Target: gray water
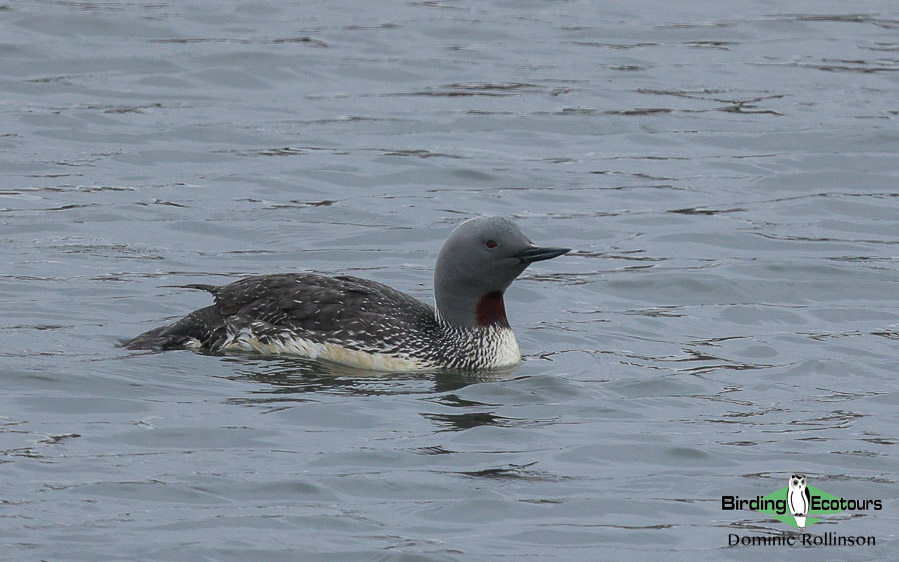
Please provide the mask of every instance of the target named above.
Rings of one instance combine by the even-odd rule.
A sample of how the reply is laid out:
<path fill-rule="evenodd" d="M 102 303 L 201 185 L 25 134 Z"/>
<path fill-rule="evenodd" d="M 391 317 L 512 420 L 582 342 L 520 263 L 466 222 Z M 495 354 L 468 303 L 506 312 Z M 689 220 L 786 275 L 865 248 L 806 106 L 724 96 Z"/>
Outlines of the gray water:
<path fill-rule="evenodd" d="M 6 559 L 525 560 L 767 558 L 870 560 L 895 556 L 897 521 L 897 345 L 899 341 L 899 13 L 896 2 L 636 2 L 438 1 L 407 2 L 13 1 L 0 6 L 0 553 Z M 224 283 L 249 274 L 300 271 L 356 274 L 389 284 L 431 303 L 432 264 L 444 238 L 462 219 L 483 214 L 512 216 L 536 243 L 575 248 L 571 255 L 535 265 L 509 290 L 505 301 L 526 360 L 512 373 L 459 376 L 432 373 L 375 375 L 295 359 L 124 351 L 118 342 L 211 302 L 207 295 L 176 287 L 189 283 Z M 808 533 L 877 537 L 875 547 L 728 547 L 729 535 L 783 537 L 793 528 L 757 511 L 722 511 L 722 495 L 756 498 L 785 486 L 791 473 L 806 473 L 809 484 L 839 497 L 882 499 L 883 509 L 829 514 Z"/>

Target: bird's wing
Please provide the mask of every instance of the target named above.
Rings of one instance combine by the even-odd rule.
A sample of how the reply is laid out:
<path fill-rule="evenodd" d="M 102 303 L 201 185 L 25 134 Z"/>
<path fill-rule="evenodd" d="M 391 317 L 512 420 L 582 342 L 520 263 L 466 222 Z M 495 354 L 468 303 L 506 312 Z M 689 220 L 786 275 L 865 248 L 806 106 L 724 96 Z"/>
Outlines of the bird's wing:
<path fill-rule="evenodd" d="M 422 330 L 421 322 L 433 321 L 434 312 L 431 307 L 416 299 L 381 283 L 350 276 L 329 277 L 312 274 L 274 274 L 247 278 L 211 290 L 220 313 L 227 323 L 234 326 L 249 325 L 268 325 L 272 331 L 288 331 L 318 340 L 361 340 L 388 341 L 390 334 Z"/>

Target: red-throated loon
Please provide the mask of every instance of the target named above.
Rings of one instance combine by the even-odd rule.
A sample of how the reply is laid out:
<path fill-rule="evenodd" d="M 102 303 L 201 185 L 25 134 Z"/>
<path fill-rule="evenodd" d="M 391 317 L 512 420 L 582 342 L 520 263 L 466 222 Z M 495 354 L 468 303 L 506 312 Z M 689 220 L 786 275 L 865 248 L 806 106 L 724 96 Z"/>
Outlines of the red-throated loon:
<path fill-rule="evenodd" d="M 467 220 L 454 230 L 440 251 L 434 273 L 435 308 L 383 284 L 351 276 L 330 277 L 313 274 L 275 274 L 250 277 L 223 286 L 187 285 L 210 292 L 216 303 L 193 312 L 170 325 L 155 328 L 125 343 L 130 349 L 203 349 L 213 351 L 253 351 L 272 354 L 290 354 L 374 370 L 401 371 L 444 368 L 469 370 L 511 367 L 520 361 L 520 350 L 505 313 L 503 294 L 510 284 L 533 262 L 554 258 L 571 251 L 566 248 L 536 247 L 511 220 L 499 217 L 483 217 Z"/>

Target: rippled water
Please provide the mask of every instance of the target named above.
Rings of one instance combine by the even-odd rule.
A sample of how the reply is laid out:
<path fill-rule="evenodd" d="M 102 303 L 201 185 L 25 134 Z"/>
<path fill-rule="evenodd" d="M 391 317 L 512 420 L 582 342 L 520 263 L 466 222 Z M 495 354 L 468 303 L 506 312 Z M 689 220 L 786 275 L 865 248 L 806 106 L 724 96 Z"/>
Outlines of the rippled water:
<path fill-rule="evenodd" d="M 27 559 L 667 559 L 788 557 L 886 560 L 896 552 L 899 187 L 899 11 L 893 2 L 412 2 L 52 2 L 19 0 L 0 6 L 0 382 L 0 556 Z M 431 301 L 431 269 L 440 244 L 457 222 L 480 213 L 513 216 L 537 243 L 576 248 L 571 255 L 534 266 L 509 291 L 506 302 L 526 360 L 514 373 L 468 377 L 435 374 L 374 376 L 299 360 L 123 351 L 117 342 L 209 302 L 207 295 L 175 287 L 188 283 L 224 283 L 242 275 L 299 270 L 364 275 Z M 791 527 L 753 511 L 721 511 L 721 495 L 765 496 L 802 471 L 814 486 L 841 497 L 882 498 L 884 509 L 829 515 L 808 532 L 876 536 L 877 547 L 800 549 L 728 547 L 728 535 L 778 536 Z"/>

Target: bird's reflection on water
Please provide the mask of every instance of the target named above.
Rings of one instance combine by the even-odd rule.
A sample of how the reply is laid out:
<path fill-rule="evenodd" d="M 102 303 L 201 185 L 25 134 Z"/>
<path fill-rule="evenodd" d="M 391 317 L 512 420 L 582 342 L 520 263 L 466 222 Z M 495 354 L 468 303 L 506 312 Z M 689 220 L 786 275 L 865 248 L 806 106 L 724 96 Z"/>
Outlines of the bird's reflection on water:
<path fill-rule="evenodd" d="M 246 396 L 230 401 L 243 404 L 294 401 L 301 402 L 313 399 L 310 394 L 322 393 L 365 396 L 418 394 L 425 395 L 438 394 L 440 402 L 449 405 L 475 405 L 450 393 L 476 383 L 500 381 L 512 378 L 517 368 L 486 371 L 428 371 L 409 373 L 384 373 L 354 368 L 327 362 L 298 358 L 229 356 L 219 358 L 224 363 L 232 363 L 229 367 L 233 374 L 228 379 L 252 381 L 264 385 L 252 391 Z"/>

